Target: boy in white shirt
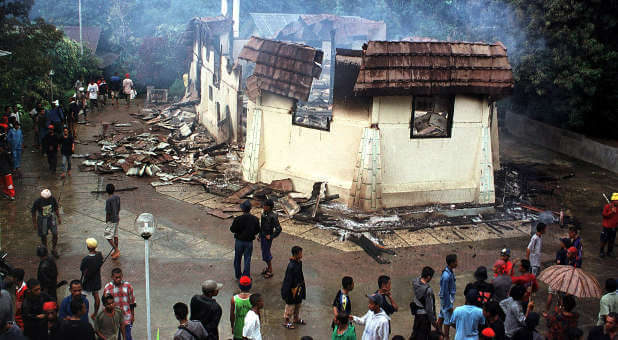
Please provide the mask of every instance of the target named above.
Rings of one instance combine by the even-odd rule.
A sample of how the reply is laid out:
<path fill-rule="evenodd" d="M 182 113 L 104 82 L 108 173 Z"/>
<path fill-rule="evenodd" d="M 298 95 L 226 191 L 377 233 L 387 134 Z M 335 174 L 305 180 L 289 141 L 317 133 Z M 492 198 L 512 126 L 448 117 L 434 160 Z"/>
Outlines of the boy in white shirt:
<path fill-rule="evenodd" d="M 254 293 L 249 298 L 252 308 L 247 313 L 244 320 L 244 325 L 242 333 L 243 338 L 254 340 L 262 340 L 260 329 L 260 318 L 259 314 L 264 305 L 263 297 L 258 293 Z"/>

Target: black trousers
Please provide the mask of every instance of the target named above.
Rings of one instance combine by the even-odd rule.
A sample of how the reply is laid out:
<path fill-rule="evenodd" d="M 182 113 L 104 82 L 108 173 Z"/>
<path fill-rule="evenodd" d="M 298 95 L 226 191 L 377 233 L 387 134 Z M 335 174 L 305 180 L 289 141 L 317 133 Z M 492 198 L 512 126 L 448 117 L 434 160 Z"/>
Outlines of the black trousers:
<path fill-rule="evenodd" d="M 57 152 L 49 152 L 47 153 L 49 169 L 51 172 L 55 172 L 56 171 L 57 163 Z"/>
<path fill-rule="evenodd" d="M 431 328 L 431 322 L 426 314 L 417 314 L 414 318 L 413 328 L 412 333 L 410 339 L 413 340 L 427 340 L 430 338 Z"/>

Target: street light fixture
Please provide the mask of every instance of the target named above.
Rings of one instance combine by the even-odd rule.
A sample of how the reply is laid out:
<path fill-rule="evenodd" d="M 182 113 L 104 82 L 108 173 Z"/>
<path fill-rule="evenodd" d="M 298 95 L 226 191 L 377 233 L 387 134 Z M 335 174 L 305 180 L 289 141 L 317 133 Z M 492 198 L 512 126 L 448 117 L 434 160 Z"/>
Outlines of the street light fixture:
<path fill-rule="evenodd" d="M 146 304 L 147 326 L 147 339 L 152 340 L 151 327 L 150 297 L 149 267 L 149 240 L 156 230 L 157 222 L 154 216 L 149 213 L 141 213 L 134 222 L 135 231 L 144 239 L 145 253 L 145 269 L 146 291 Z"/>
<path fill-rule="evenodd" d="M 50 103 L 53 103 L 53 85 L 52 78 L 54 74 L 55 74 L 53 69 L 52 68 L 49 72 L 50 87 L 50 91 L 51 99 Z"/>

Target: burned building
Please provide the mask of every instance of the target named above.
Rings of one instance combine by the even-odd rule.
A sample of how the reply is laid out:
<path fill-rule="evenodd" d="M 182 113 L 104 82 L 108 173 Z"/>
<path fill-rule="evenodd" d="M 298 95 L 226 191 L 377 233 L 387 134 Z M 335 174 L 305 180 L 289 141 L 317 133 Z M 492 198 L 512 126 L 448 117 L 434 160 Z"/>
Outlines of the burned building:
<path fill-rule="evenodd" d="M 294 120 L 299 103 L 308 98 L 313 79 L 319 77 L 323 53 L 308 46 L 256 38 L 252 38 L 238 57 L 256 63 L 254 74 L 247 81 L 248 104 L 247 139 L 243 164 L 243 175 L 246 181 L 268 183 L 275 179 L 291 178 L 297 191 L 311 192 L 314 182 L 328 182 L 329 191 L 347 200 L 350 206 L 370 210 L 392 207 L 441 203 L 464 203 L 491 204 L 495 201 L 493 171 L 499 165 L 496 100 L 511 93 L 513 85 L 512 73 L 505 47 L 500 43 L 492 44 L 457 42 L 395 42 L 371 41 L 361 50 L 339 50 L 336 57 L 335 84 L 332 118 L 324 129 L 309 128 Z"/>

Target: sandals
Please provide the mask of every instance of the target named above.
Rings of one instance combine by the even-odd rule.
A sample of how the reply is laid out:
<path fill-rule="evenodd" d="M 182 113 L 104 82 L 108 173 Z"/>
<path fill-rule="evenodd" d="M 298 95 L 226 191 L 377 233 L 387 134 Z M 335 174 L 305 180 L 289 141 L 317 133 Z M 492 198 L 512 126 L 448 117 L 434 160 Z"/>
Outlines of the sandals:
<path fill-rule="evenodd" d="M 265 272 L 263 275 L 265 279 L 268 279 L 273 277 L 273 273 L 269 272 Z"/>
<path fill-rule="evenodd" d="M 290 323 L 284 323 L 283 326 L 288 329 L 295 329 L 295 327 L 293 323 L 289 322 Z"/>
<path fill-rule="evenodd" d="M 305 325 L 306 325 L 306 324 L 305 320 L 301 319 L 298 320 L 293 322 L 295 323 L 293 324 Z"/>

